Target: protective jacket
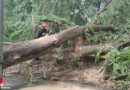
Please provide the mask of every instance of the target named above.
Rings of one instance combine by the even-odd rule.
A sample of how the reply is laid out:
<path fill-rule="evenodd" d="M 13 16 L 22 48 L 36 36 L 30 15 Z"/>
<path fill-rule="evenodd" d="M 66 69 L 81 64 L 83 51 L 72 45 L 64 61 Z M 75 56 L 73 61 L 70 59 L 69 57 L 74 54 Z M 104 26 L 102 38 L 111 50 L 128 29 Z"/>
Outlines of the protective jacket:
<path fill-rule="evenodd" d="M 46 29 L 44 28 L 40 30 L 39 31 L 37 37 L 38 38 L 39 38 L 44 36 L 48 33 L 50 32 Z"/>

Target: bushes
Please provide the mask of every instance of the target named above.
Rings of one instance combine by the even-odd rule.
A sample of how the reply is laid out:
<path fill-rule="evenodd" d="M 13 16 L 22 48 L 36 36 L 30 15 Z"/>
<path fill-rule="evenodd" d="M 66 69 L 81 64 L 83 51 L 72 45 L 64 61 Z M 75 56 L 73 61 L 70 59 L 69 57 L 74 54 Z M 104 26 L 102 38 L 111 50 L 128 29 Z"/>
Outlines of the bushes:
<path fill-rule="evenodd" d="M 60 63 L 63 59 L 62 52 L 63 54 L 63 50 L 60 46 L 60 48 L 58 48 L 57 52 L 58 53 L 53 55 L 54 60 L 58 63 Z"/>
<path fill-rule="evenodd" d="M 107 58 L 105 62 L 105 64 L 109 66 L 112 65 L 113 65 L 113 70 L 111 70 L 110 75 L 113 76 L 119 76 L 120 74 L 129 73 L 130 71 L 130 47 L 127 47 L 123 49 L 119 51 L 118 51 L 115 49 L 113 49 L 109 52 L 108 52 L 106 56 Z M 130 75 L 127 75 L 129 76 L 125 78 L 121 78 L 121 79 L 117 81 L 125 85 L 130 85 L 130 80 L 129 82 L 130 78 Z"/>

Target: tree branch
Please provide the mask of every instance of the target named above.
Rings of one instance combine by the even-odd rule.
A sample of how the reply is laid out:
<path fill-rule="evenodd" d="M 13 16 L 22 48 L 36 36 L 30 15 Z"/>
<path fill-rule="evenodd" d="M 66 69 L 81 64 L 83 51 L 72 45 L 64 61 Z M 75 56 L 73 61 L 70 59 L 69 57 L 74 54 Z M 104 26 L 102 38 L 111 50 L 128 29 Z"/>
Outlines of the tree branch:
<path fill-rule="evenodd" d="M 94 18 L 90 24 L 92 25 L 96 23 L 98 20 L 99 15 L 103 12 L 104 12 L 104 11 L 106 7 L 112 0 L 106 0 L 104 3 L 102 9 L 101 7 L 99 11 L 98 11 L 94 17 Z"/>
<path fill-rule="evenodd" d="M 55 14 L 55 10 L 58 2 L 60 0 L 56 0 L 52 8 L 51 12 L 54 14 Z"/>
<path fill-rule="evenodd" d="M 125 42 L 123 43 L 124 42 L 119 42 L 115 44 L 115 48 L 117 48 L 119 50 L 128 46 L 130 46 L 130 41 Z"/>
<path fill-rule="evenodd" d="M 130 72 L 128 73 L 121 74 L 115 77 L 110 77 L 110 80 L 117 80 L 125 77 L 129 77 L 127 76 L 130 75 Z"/>
<path fill-rule="evenodd" d="M 128 31 L 126 26 L 124 26 L 125 30 L 129 35 L 130 33 L 129 31 Z"/>
<path fill-rule="evenodd" d="M 62 26 L 64 25 L 60 23 L 55 22 L 57 21 L 46 19 L 42 19 L 44 20 L 40 19 L 39 22 L 46 22 L 55 23 L 59 25 L 63 25 Z"/>
<path fill-rule="evenodd" d="M 44 2 L 44 0 L 42 0 L 39 7 L 38 12 L 39 13 L 42 6 Z"/>
<path fill-rule="evenodd" d="M 53 15 L 54 13 L 55 15 L 55 10 L 59 0 L 55 0 L 55 2 L 53 6 L 51 11 Z M 53 25 L 53 23 L 49 23 L 48 25 L 49 29 L 48 27 L 49 31 L 52 27 Z"/>
<path fill-rule="evenodd" d="M 36 27 L 34 25 L 32 28 L 33 35 L 33 39 L 37 38 L 36 37 Z M 32 23 L 35 23 L 35 18 L 32 13 Z"/>

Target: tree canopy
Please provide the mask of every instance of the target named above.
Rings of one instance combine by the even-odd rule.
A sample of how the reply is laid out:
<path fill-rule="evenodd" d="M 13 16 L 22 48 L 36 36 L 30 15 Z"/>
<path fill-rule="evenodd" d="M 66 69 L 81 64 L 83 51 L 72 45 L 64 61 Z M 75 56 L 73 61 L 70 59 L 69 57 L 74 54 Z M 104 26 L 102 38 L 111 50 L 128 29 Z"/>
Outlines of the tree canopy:
<path fill-rule="evenodd" d="M 38 23 L 41 19 L 41 21 L 45 19 L 51 20 L 54 21 L 51 30 L 54 31 L 58 31 L 58 32 L 69 27 L 76 25 L 84 25 L 88 22 L 92 21 L 92 20 L 95 15 L 99 10 L 102 6 L 105 1 L 106 0 L 57 0 L 57 3 L 55 7 L 55 10 L 52 12 L 53 7 L 56 0 L 40 0 L 42 1 L 34 0 L 9 0 L 5 0 L 4 3 L 4 41 L 9 41 L 16 42 L 24 40 L 28 40 L 32 38 L 32 27 L 35 26 L 36 26 L 36 30 L 38 30 L 40 25 Z M 112 0 L 105 10 L 99 17 L 97 24 L 110 24 L 117 27 L 117 28 L 121 28 L 120 31 L 125 29 L 125 26 L 128 30 L 130 27 L 129 25 L 130 21 L 130 15 L 129 13 L 130 9 L 129 0 Z M 33 15 L 34 19 L 35 22 L 32 21 L 32 17 Z M 49 22 L 40 22 L 43 23 L 49 24 Z"/>

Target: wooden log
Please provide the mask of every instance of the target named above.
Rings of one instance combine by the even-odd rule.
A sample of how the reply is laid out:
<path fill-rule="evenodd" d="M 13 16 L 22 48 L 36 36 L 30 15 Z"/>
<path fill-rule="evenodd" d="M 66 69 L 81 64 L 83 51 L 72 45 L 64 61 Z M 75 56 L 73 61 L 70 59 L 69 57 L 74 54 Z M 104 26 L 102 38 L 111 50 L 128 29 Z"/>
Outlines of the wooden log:
<path fill-rule="evenodd" d="M 124 48 L 128 46 L 130 46 L 130 41 L 126 41 L 128 42 L 120 43 L 116 43 L 118 44 L 111 46 L 113 45 L 105 44 L 107 45 L 101 44 L 96 45 L 84 46 L 80 46 L 75 49 L 75 53 L 76 52 L 78 56 L 86 56 L 91 54 L 95 54 L 100 51 L 102 52 L 100 53 L 104 53 L 107 52 L 113 47 L 114 47 L 119 50 L 119 49 Z"/>
<path fill-rule="evenodd" d="M 110 77 L 110 80 L 117 80 L 125 77 L 129 77 L 127 76 L 130 75 L 130 72 L 128 73 L 121 74 L 115 77 Z"/>
<path fill-rule="evenodd" d="M 95 54 L 100 51 L 103 52 L 101 53 L 108 52 L 109 51 L 111 46 L 108 48 L 107 48 L 102 44 L 98 44 L 98 45 L 84 46 L 78 47 L 75 49 L 75 53 L 76 52 L 78 56 L 87 56 L 91 54 Z"/>

